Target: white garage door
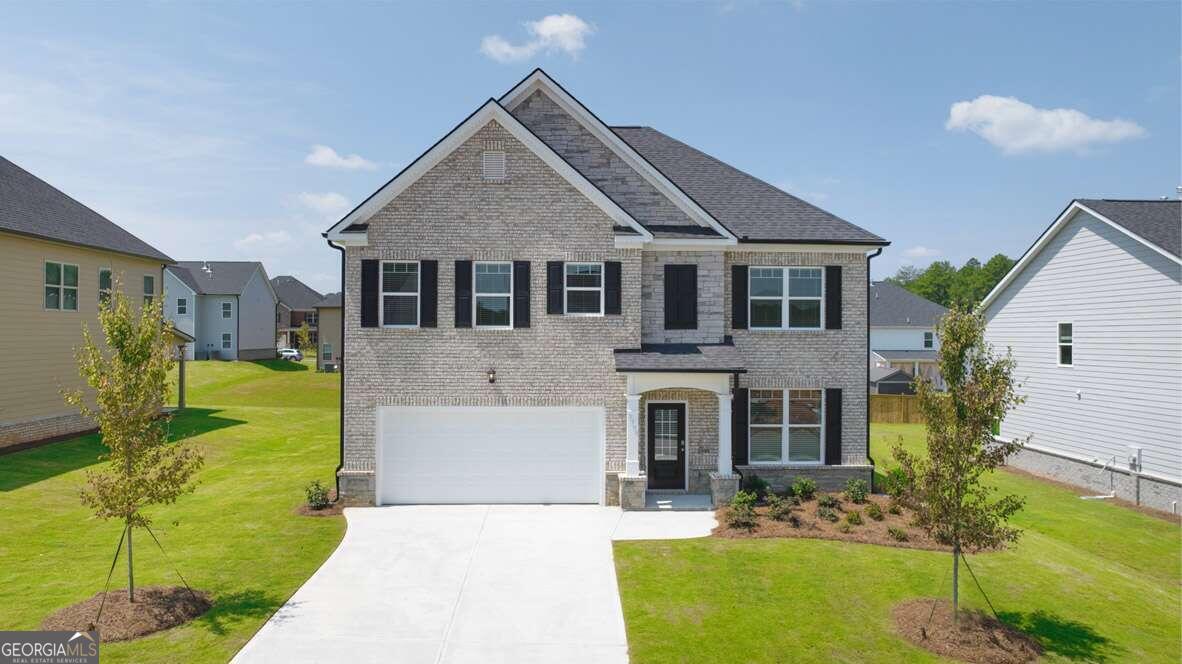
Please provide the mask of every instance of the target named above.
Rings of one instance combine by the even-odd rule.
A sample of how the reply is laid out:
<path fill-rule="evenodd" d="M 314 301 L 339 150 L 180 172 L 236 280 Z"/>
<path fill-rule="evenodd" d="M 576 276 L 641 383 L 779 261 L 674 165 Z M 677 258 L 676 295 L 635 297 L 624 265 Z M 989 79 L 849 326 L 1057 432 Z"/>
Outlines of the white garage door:
<path fill-rule="evenodd" d="M 599 503 L 603 493 L 604 412 L 602 408 L 574 407 L 385 407 L 379 409 L 377 490 L 380 504 L 447 503 Z"/>

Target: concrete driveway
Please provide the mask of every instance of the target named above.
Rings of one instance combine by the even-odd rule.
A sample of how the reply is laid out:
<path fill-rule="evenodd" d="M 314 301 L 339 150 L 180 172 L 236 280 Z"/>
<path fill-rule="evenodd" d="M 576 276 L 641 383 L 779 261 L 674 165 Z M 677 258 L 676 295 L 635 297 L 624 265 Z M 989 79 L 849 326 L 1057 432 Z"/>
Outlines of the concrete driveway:
<path fill-rule="evenodd" d="M 397 662 L 424 663 L 627 662 L 627 644 L 611 549 L 611 539 L 662 539 L 706 536 L 716 523 L 711 512 L 623 512 L 616 508 L 589 506 L 501 506 L 401 506 L 347 509 L 348 530 L 339 548 L 234 658 L 233 662 Z"/>

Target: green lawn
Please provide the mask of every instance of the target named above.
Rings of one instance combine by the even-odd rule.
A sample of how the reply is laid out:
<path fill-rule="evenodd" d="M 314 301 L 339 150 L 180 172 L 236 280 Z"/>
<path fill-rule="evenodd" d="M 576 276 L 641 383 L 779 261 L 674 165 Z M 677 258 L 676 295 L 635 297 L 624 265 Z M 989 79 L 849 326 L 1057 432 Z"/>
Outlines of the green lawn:
<path fill-rule="evenodd" d="M 103 662 L 226 662 L 327 557 L 342 537 L 346 525 L 342 517 L 314 518 L 297 516 L 292 510 L 303 500 L 303 486 L 315 478 L 330 483 L 337 460 L 339 374 L 317 374 L 311 359 L 302 363 L 188 362 L 188 408 L 171 422 L 172 433 L 200 446 L 206 456 L 197 491 L 172 505 L 149 510 L 167 554 L 192 586 L 213 593 L 215 608 L 193 623 L 133 642 L 103 645 Z M 93 467 L 103 449 L 96 434 L 0 458 L 0 629 L 36 629 L 47 613 L 101 591 L 121 529 L 121 524 L 97 521 L 78 501 L 86 467 Z M 178 584 L 174 573 L 146 534 L 137 534 L 134 548 L 137 585 Z M 121 559 L 111 585 L 126 587 L 125 567 Z"/>
<path fill-rule="evenodd" d="M 950 554 L 815 540 L 728 540 L 708 538 L 694 540 L 615 543 L 616 564 L 633 662 L 934 661 L 939 659 L 894 635 L 890 607 L 906 599 L 947 594 Z M 1178 525 L 1104 502 L 1079 500 L 1077 493 L 1004 471 L 992 479 L 1001 490 L 1027 496 L 1027 505 L 1014 522 L 1026 532 L 1011 551 L 970 556 L 969 561 L 1002 618 L 1033 633 L 1043 643 L 1050 661 L 1179 662 L 1182 633 L 1182 542 Z M 901 435 L 909 448 L 922 449 L 924 432 L 920 425 L 876 425 L 872 432 L 872 454 L 881 469 L 893 465 L 890 449 Z M 966 604 L 984 609 L 986 605 L 962 566 L 962 596 Z"/>

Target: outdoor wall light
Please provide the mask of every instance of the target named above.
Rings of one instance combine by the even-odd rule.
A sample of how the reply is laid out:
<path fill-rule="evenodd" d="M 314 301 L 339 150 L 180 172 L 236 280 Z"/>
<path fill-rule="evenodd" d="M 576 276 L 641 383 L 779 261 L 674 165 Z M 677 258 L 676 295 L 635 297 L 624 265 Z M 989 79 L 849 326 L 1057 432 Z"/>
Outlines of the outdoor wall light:
<path fill-rule="evenodd" d="M 493 385 L 496 381 L 496 368 L 491 368 L 487 370 L 488 382 Z"/>

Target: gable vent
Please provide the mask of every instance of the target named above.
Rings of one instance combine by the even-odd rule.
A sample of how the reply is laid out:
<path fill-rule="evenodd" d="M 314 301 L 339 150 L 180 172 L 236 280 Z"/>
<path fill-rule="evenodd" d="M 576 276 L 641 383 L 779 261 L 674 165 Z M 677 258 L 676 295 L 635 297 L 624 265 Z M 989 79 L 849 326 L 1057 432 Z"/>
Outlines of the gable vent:
<path fill-rule="evenodd" d="M 482 154 L 482 178 L 487 181 L 500 181 L 506 179 L 506 154 L 499 144 L 489 144 Z"/>

